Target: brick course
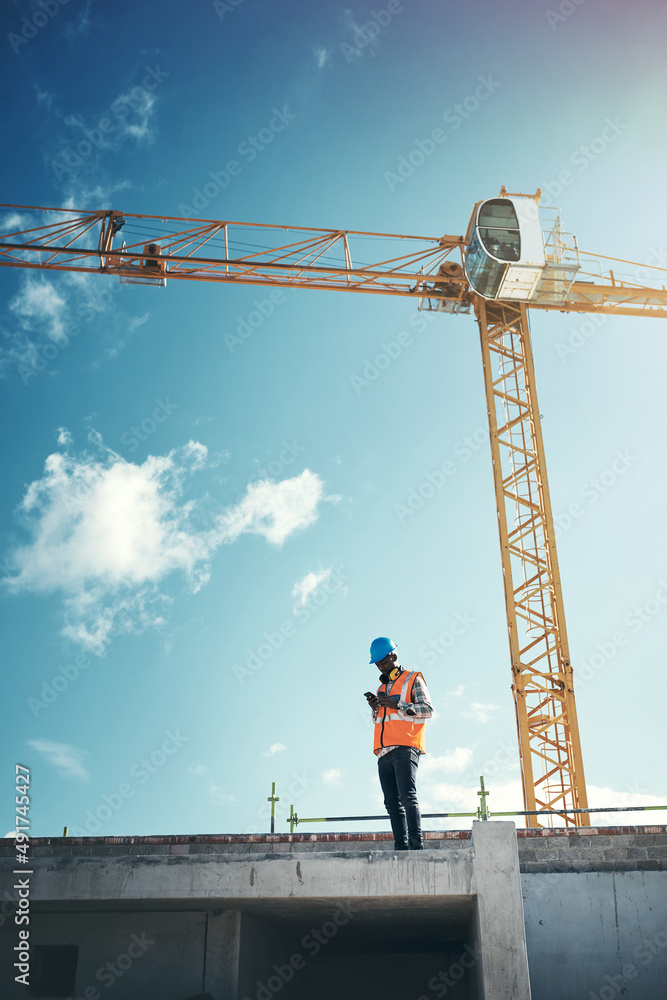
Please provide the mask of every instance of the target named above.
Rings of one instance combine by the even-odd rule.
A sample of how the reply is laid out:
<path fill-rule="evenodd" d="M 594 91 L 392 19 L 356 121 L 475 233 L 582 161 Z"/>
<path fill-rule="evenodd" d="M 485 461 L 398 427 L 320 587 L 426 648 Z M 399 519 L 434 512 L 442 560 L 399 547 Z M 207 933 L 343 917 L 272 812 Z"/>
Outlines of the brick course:
<path fill-rule="evenodd" d="M 213 856 L 221 854 L 281 854 L 309 852 L 392 851 L 393 839 L 389 832 L 332 833 L 229 834 L 122 837 L 73 837 L 33 838 L 30 842 L 30 855 L 36 857 L 115 856 L 169 856 L 205 854 Z M 521 871 L 527 873 L 538 872 L 559 873 L 563 872 L 648 871 L 667 870 L 667 826 L 637 826 L 632 827 L 517 829 L 517 838 Z M 433 850 L 458 850 L 470 847 L 471 830 L 455 831 L 430 831 L 425 833 L 425 848 Z M 0 857 L 14 857 L 14 844 L 11 838 L 0 839 Z"/>

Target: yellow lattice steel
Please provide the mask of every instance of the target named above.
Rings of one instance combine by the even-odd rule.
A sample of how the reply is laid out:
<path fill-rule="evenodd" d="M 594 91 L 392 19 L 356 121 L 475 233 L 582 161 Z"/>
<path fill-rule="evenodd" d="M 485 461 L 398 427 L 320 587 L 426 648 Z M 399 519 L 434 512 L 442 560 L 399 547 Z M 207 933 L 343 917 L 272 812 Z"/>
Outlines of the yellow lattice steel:
<path fill-rule="evenodd" d="M 526 810 L 588 808 L 561 588 L 535 384 L 527 311 L 525 305 L 489 303 L 480 298 L 476 303 L 481 342 L 498 517 L 515 704 Z M 588 813 L 562 817 L 570 825 L 590 825 Z M 529 817 L 530 825 L 538 826 L 537 817 Z"/>

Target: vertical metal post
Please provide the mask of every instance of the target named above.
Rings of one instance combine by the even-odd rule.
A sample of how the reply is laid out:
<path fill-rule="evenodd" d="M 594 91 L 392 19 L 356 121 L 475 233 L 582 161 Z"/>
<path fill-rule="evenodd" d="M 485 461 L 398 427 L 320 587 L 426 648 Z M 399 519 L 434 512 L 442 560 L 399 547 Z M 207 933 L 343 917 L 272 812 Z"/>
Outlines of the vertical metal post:
<path fill-rule="evenodd" d="M 290 804 L 290 813 L 289 818 L 290 830 L 290 834 L 293 834 L 295 825 L 299 822 L 296 814 L 294 813 L 294 809 L 293 804 Z"/>
<path fill-rule="evenodd" d="M 270 797 L 268 797 L 267 801 L 271 802 L 271 828 L 270 832 L 275 834 L 275 806 L 276 802 L 281 800 L 275 795 L 276 789 L 276 782 L 272 782 L 272 793 Z"/>
<path fill-rule="evenodd" d="M 479 818 L 483 821 L 487 821 L 489 818 L 489 813 L 486 798 L 490 793 L 485 790 L 484 776 L 480 776 L 480 789 L 477 793 L 480 798 L 480 805 L 478 811 Z"/>

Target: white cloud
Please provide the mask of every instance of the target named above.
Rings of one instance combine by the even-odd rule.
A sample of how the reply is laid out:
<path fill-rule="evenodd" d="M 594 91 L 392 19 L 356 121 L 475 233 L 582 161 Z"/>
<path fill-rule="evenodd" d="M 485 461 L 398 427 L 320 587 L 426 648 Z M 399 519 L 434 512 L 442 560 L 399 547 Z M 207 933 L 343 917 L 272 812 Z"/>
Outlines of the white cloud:
<path fill-rule="evenodd" d="M 191 765 L 187 768 L 189 772 L 195 775 L 201 775 L 205 772 L 206 768 L 203 764 L 199 764 L 197 765 Z"/>
<path fill-rule="evenodd" d="M 313 49 L 313 53 L 316 63 L 318 69 L 322 69 L 329 59 L 330 55 L 330 51 L 321 46 Z"/>
<path fill-rule="evenodd" d="M 173 573 L 182 575 L 194 593 L 209 581 L 212 556 L 221 545 L 235 541 L 244 533 L 259 534 L 274 545 L 281 546 L 290 534 L 315 522 L 324 492 L 322 480 L 309 470 L 283 482 L 264 481 L 250 485 L 240 503 L 220 510 L 210 497 L 186 500 L 183 491 L 195 473 L 207 467 L 207 449 L 195 440 L 162 456 L 148 456 L 141 466 L 131 463 L 103 445 L 100 435 L 91 431 L 88 439 L 95 447 L 95 454 L 55 453 L 47 457 L 42 478 L 29 484 L 17 511 L 31 536 L 30 542 L 15 549 L 8 557 L 10 571 L 3 582 L 12 592 L 63 593 L 66 622 L 63 634 L 95 652 L 102 652 L 114 633 L 137 632 L 164 622 L 162 611 L 171 599 L 158 588 Z M 58 432 L 63 443 L 69 443 L 68 433 L 64 428 Z"/>
<path fill-rule="evenodd" d="M 307 602 L 324 582 L 330 578 L 332 573 L 332 567 L 325 570 L 321 570 L 316 573 L 312 572 L 307 573 L 302 579 L 295 584 L 292 590 L 292 596 L 296 599 L 294 608 L 304 607 Z"/>
<path fill-rule="evenodd" d="M 446 692 L 445 697 L 446 699 L 456 698 L 460 697 L 464 693 L 465 687 L 464 685 L 459 685 L 451 690 Z"/>
<path fill-rule="evenodd" d="M 46 328 L 47 335 L 58 344 L 64 344 L 67 338 L 65 332 L 66 301 L 56 290 L 52 282 L 42 276 L 36 277 L 29 273 L 25 278 L 22 289 L 9 303 L 9 309 L 17 318 L 23 332 L 30 332 L 38 323 Z"/>
<path fill-rule="evenodd" d="M 209 786 L 209 794 L 212 801 L 217 804 L 221 805 L 225 803 L 238 801 L 234 796 L 226 793 L 221 787 L 211 783 Z"/>
<path fill-rule="evenodd" d="M 239 504 L 228 508 L 219 518 L 219 525 L 225 541 L 233 542 L 243 533 L 263 535 L 268 541 L 280 547 L 291 533 L 313 523 L 317 518 L 317 508 L 320 501 L 324 499 L 324 485 L 319 476 L 307 469 L 297 476 L 277 483 L 270 480 L 264 480 L 248 485 L 246 495 Z"/>
<path fill-rule="evenodd" d="M 504 711 L 501 707 L 490 703 L 485 704 L 477 702 L 472 702 L 467 710 L 460 712 L 463 717 L 472 719 L 482 724 L 484 724 L 500 716 Z"/>
<path fill-rule="evenodd" d="M 278 741 L 270 746 L 269 751 L 263 752 L 262 756 L 271 756 L 277 753 L 284 751 L 286 747 Z"/>
<path fill-rule="evenodd" d="M 657 796 L 628 788 L 624 792 L 607 787 L 587 784 L 588 804 L 590 808 L 617 807 L 626 808 L 632 806 L 652 806 L 667 805 L 667 795 Z M 591 822 L 593 826 L 604 825 L 649 824 L 667 824 L 667 810 L 653 810 L 649 812 L 636 811 L 624 814 L 614 813 L 592 813 Z"/>
<path fill-rule="evenodd" d="M 72 444 L 73 440 L 72 436 L 68 430 L 61 426 L 58 430 L 57 443 L 61 446 L 66 447 Z"/>
<path fill-rule="evenodd" d="M 472 762 L 473 754 L 472 748 L 457 747 L 453 750 L 449 751 L 440 756 L 435 756 L 427 754 L 420 766 L 420 772 L 427 774 L 431 774 L 435 772 L 442 771 L 457 772 L 466 770 Z"/>
<path fill-rule="evenodd" d="M 478 795 L 479 784 L 458 784 L 442 782 L 425 783 L 420 798 L 420 805 L 423 812 L 476 812 L 480 799 Z M 491 813 L 514 810 L 523 810 L 523 795 L 520 777 L 501 784 L 487 781 L 486 786 L 490 794 L 487 798 L 487 805 Z M 461 818 L 452 820 L 454 828 L 461 828 L 469 825 L 469 821 Z M 517 817 L 515 821 L 517 826 L 526 825 L 523 817 Z"/>
<path fill-rule="evenodd" d="M 101 208 L 106 208 L 114 194 L 132 187 L 130 180 L 120 181 L 106 185 L 97 182 L 91 187 L 81 182 L 76 177 L 69 186 L 67 198 L 63 201 L 63 208 L 72 211 L 84 207 L 88 209 Z M 81 274 L 77 277 L 91 280 L 89 275 Z M 92 276 L 94 281 L 96 276 Z"/>
<path fill-rule="evenodd" d="M 24 229 L 29 223 L 28 217 L 15 212 L 11 212 L 7 214 L 6 218 L 2 218 L 2 230 L 4 234 L 9 235 L 15 232 L 23 231 Z"/>
<path fill-rule="evenodd" d="M 64 26 L 64 34 L 72 41 L 77 40 L 79 36 L 86 34 L 90 27 L 91 23 L 90 13 L 91 7 L 91 0 L 87 0 L 85 6 L 79 10 L 74 18 L 70 18 Z"/>
<path fill-rule="evenodd" d="M 332 768 L 327 770 L 322 774 L 322 778 L 325 783 L 333 784 L 338 782 L 342 775 L 342 771 L 336 768 Z"/>
<path fill-rule="evenodd" d="M 129 323 L 129 327 L 131 331 L 133 331 L 143 325 L 148 319 L 150 314 L 147 312 L 140 316 L 132 318 Z"/>
<path fill-rule="evenodd" d="M 122 119 L 119 123 L 119 137 L 129 136 L 141 142 L 153 143 L 155 136 L 154 131 L 150 124 L 150 120 L 156 105 L 156 99 L 154 95 L 142 87 L 136 87 L 126 93 L 120 94 L 113 103 L 116 107 L 120 101 L 130 110 L 134 118 L 128 115 L 128 119 Z"/>
<path fill-rule="evenodd" d="M 85 782 L 89 781 L 90 777 L 82 762 L 84 755 L 83 751 L 71 745 L 58 743 L 47 740 L 30 740 L 29 745 L 42 754 L 48 763 L 59 770 L 64 776 L 76 778 Z"/>

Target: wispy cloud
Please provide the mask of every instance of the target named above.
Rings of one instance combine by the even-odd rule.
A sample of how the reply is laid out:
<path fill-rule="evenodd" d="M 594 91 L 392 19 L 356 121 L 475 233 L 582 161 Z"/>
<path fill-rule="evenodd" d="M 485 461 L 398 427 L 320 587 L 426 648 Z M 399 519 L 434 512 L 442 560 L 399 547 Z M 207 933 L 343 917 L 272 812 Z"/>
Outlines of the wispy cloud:
<path fill-rule="evenodd" d="M 283 751 L 287 748 L 282 743 L 276 742 L 270 746 L 269 750 L 262 753 L 262 755 L 266 757 L 275 755 L 275 754 Z"/>
<path fill-rule="evenodd" d="M 235 797 L 225 792 L 223 788 L 212 783 L 209 786 L 209 796 L 214 803 L 221 805 L 223 804 L 237 801 Z"/>
<path fill-rule="evenodd" d="M 322 780 L 326 783 L 330 784 L 334 784 L 338 782 L 342 776 L 343 772 L 339 769 L 335 768 L 332 768 L 325 771 L 322 775 Z"/>
<path fill-rule="evenodd" d="M 309 572 L 300 580 L 295 584 L 292 590 L 292 595 L 295 599 L 295 603 L 294 608 L 304 607 L 307 602 L 314 594 L 331 576 L 333 568 L 329 568 L 315 572 Z"/>
<path fill-rule="evenodd" d="M 465 690 L 465 685 L 459 685 L 454 688 L 450 690 L 445 693 L 445 699 L 451 699 L 461 697 Z"/>
<path fill-rule="evenodd" d="M 201 764 L 196 765 L 191 765 L 188 767 L 188 771 L 193 774 L 198 776 L 203 774 L 206 770 L 205 766 Z"/>
<path fill-rule="evenodd" d="M 148 319 L 150 314 L 147 312 L 140 316 L 135 317 L 130 320 L 129 326 L 132 331 L 138 328 L 144 324 Z"/>
<path fill-rule="evenodd" d="M 373 22 L 366 24 L 360 24 L 350 9 L 343 9 L 343 24 L 350 42 L 340 45 L 347 61 L 360 60 L 366 53 L 374 56 L 379 43 L 379 31 L 377 25 Z"/>
<path fill-rule="evenodd" d="M 61 773 L 64 777 L 72 777 L 87 783 L 91 777 L 83 764 L 84 751 L 71 745 L 59 743 L 47 740 L 30 740 L 29 745 L 44 757 L 47 762 Z"/>
<path fill-rule="evenodd" d="M 504 710 L 499 706 L 489 703 L 472 702 L 467 709 L 461 712 L 461 715 L 466 718 L 472 719 L 482 724 L 484 724 L 500 716 Z"/>
<path fill-rule="evenodd" d="M 321 69 L 325 66 L 329 59 L 331 54 L 329 50 L 322 46 L 313 49 L 313 53 L 317 68 Z"/>
<path fill-rule="evenodd" d="M 423 812 L 476 812 L 480 799 L 478 795 L 479 784 L 459 784 L 443 782 L 430 782 L 424 781 L 420 795 L 420 804 Z M 490 795 L 487 803 L 492 812 L 497 812 L 523 809 L 523 793 L 520 779 L 516 778 L 501 784 L 494 782 L 490 788 Z M 454 818 L 450 820 L 440 821 L 440 825 L 459 829 L 463 820 Z M 516 825 L 521 825 L 520 819 Z"/>
<path fill-rule="evenodd" d="M 292 533 L 315 523 L 325 488 L 321 478 L 309 470 L 282 482 L 266 480 L 250 485 L 240 502 L 222 509 L 208 496 L 186 500 L 184 492 L 198 473 L 209 469 L 208 450 L 195 440 L 162 456 L 150 456 L 140 465 L 132 464 L 104 445 L 99 434 L 91 431 L 88 439 L 93 451 L 74 454 L 68 432 L 61 427 L 58 438 L 68 449 L 47 456 L 43 477 L 29 484 L 17 511 L 32 539 L 10 552 L 4 586 L 14 593 L 62 593 L 66 623 L 63 631 L 70 639 L 100 654 L 115 634 L 137 632 L 164 622 L 163 611 L 173 599 L 160 588 L 171 574 L 180 574 L 194 593 L 210 579 L 212 557 L 222 545 L 234 542 L 243 534 L 256 534 L 279 548 Z"/>
<path fill-rule="evenodd" d="M 431 775 L 441 771 L 448 772 L 458 772 L 465 771 L 472 764 L 473 752 L 472 748 L 461 747 L 457 747 L 453 750 L 449 751 L 440 756 L 426 755 L 423 762 L 420 766 L 420 772 Z"/>
<path fill-rule="evenodd" d="M 19 232 L 24 230 L 28 226 L 29 222 L 28 217 L 12 211 L 12 212 L 7 211 L 5 215 L 4 209 L 0 214 L 2 232 L 8 235 L 14 232 Z"/>
<path fill-rule="evenodd" d="M 37 324 L 43 324 L 49 337 L 61 345 L 66 339 L 65 331 L 66 301 L 56 290 L 52 282 L 42 276 L 36 277 L 29 274 L 25 279 L 22 289 L 9 303 L 9 309 L 17 319 L 23 332 L 31 331 Z"/>
<path fill-rule="evenodd" d="M 64 28 L 64 33 L 69 40 L 75 42 L 89 31 L 91 24 L 91 19 L 90 15 L 91 7 L 91 0 L 87 0 L 83 8 L 79 10 L 75 17 L 69 19 Z"/>

